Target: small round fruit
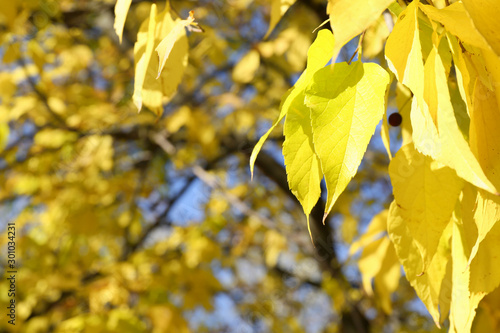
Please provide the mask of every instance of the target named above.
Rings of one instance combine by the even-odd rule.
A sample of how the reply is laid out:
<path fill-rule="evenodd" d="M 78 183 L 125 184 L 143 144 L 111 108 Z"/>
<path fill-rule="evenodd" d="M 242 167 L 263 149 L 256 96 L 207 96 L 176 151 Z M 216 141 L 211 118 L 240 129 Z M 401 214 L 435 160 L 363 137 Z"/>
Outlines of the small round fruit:
<path fill-rule="evenodd" d="M 391 114 L 388 119 L 390 125 L 394 127 L 400 126 L 402 122 L 402 118 L 401 114 L 400 114 L 396 112 Z"/>

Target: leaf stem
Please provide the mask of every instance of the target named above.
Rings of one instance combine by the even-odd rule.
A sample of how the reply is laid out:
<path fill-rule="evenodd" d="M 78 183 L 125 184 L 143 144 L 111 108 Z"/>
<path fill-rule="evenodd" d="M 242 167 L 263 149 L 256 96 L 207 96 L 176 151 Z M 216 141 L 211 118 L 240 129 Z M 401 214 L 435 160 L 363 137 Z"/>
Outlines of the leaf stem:
<path fill-rule="evenodd" d="M 362 44 L 366 30 L 360 35 L 360 37 L 358 43 L 358 45 L 355 51 L 352 55 L 350 59 L 349 59 L 347 63 L 350 65 L 356 54 L 359 52 L 361 58 L 361 56 Z"/>

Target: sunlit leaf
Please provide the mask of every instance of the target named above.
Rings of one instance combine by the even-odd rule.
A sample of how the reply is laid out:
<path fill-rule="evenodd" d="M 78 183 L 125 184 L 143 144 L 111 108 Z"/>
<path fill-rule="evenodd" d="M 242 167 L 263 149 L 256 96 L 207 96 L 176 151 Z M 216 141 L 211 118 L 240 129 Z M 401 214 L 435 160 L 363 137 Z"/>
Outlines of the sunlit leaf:
<path fill-rule="evenodd" d="M 438 244 L 444 230 L 449 222 L 457 200 L 464 183 L 457 176 L 454 170 L 448 167 L 442 167 L 437 162 L 415 150 L 412 144 L 402 147 L 390 164 L 389 169 L 395 200 L 401 212 L 401 216 L 404 220 L 409 233 L 418 249 L 424 264 L 420 269 L 425 273 L 427 268 L 435 254 Z"/>
<path fill-rule="evenodd" d="M 358 61 L 350 65 L 341 62 L 334 67 L 327 67 L 320 70 L 314 75 L 313 80 L 306 90 L 306 105 L 311 108 L 313 139 L 315 150 L 321 162 L 322 171 L 325 177 L 328 192 L 325 213 L 325 217 L 331 210 L 336 200 L 356 173 L 369 141 L 382 117 L 385 109 L 385 91 L 389 82 L 389 74 L 378 65 L 373 63 L 364 64 Z"/>
<path fill-rule="evenodd" d="M 330 22 L 336 41 L 334 56 L 336 56 L 342 47 L 353 38 L 360 34 L 379 18 L 383 11 L 394 1 L 392 0 L 373 0 L 368 3 L 363 0 L 329 0 L 327 12 L 330 16 Z"/>
<path fill-rule="evenodd" d="M 462 41 L 477 47 L 487 49 L 489 46 L 484 38 L 476 29 L 465 8 L 463 3 L 459 2 L 456 2 L 442 9 L 438 9 L 430 5 L 426 5 L 420 4 L 420 7 L 425 14 L 431 19 L 443 24 L 446 29 L 451 33 L 456 36 Z"/>
<path fill-rule="evenodd" d="M 122 42 L 122 38 L 123 30 L 126 19 L 132 0 L 117 0 L 114 11 L 115 11 L 115 16 L 114 29 L 119 38 L 120 43 Z"/>
<path fill-rule="evenodd" d="M 472 19 L 476 28 L 483 36 L 495 52 L 496 54 L 500 56 L 500 38 L 497 32 L 500 30 L 500 23 L 497 18 L 500 16 L 500 2 L 493 0 L 464 0 L 463 2 L 468 13 Z"/>
<path fill-rule="evenodd" d="M 319 31 L 316 39 L 309 49 L 308 51 L 307 66 L 295 84 L 282 99 L 280 107 L 280 115 L 269 130 L 259 139 L 252 152 L 250 159 L 250 170 L 253 177 L 253 174 L 255 161 L 263 145 L 270 134 L 286 115 L 290 106 L 297 96 L 303 92 L 315 72 L 325 66 L 331 58 L 331 53 L 333 50 L 335 40 L 331 32 L 327 28 Z"/>
<path fill-rule="evenodd" d="M 185 20 L 176 20 L 175 24 L 168 34 L 161 41 L 157 46 L 155 50 L 157 52 L 159 59 L 159 63 L 158 74 L 156 78 L 158 79 L 175 44 L 181 37 L 185 36 L 185 28 L 190 25 L 194 22 L 194 15 L 191 10 L 189 18 Z"/>
<path fill-rule="evenodd" d="M 142 35 L 138 35 L 138 41 L 134 49 L 134 53 L 138 55 L 137 57 L 136 64 L 133 99 L 135 104 L 140 112 L 142 108 L 143 100 L 142 91 L 148 68 L 153 51 L 155 34 L 156 22 L 156 4 L 152 3 L 147 30 Z M 142 52 L 141 51 L 142 48 L 146 48 Z M 141 37 L 143 41 L 141 44 Z"/>
<path fill-rule="evenodd" d="M 432 256 L 431 262 L 426 266 L 419 253 L 419 247 L 408 227 L 407 222 L 409 217 L 404 208 L 398 206 L 394 200 L 389 209 L 388 226 L 388 230 L 390 238 L 393 242 L 398 257 L 403 266 L 407 279 L 415 290 L 419 298 L 422 300 L 437 326 L 446 319 L 447 312 L 445 312 L 448 306 L 451 295 L 451 274 L 450 247 L 451 227 L 452 223 L 448 223 L 442 231 L 439 240 L 438 246 Z M 426 267 L 425 272 L 421 272 L 424 265 Z M 438 310 L 442 308 L 442 313 Z"/>
<path fill-rule="evenodd" d="M 320 182 L 322 178 L 321 168 L 319 159 L 314 150 L 313 137 L 310 115 L 310 109 L 304 103 L 305 94 L 303 93 L 297 95 L 288 110 L 284 126 L 284 132 L 285 140 L 283 146 L 283 151 L 290 189 L 297 198 L 303 207 L 304 213 L 308 216 L 318 200 L 321 193 Z"/>

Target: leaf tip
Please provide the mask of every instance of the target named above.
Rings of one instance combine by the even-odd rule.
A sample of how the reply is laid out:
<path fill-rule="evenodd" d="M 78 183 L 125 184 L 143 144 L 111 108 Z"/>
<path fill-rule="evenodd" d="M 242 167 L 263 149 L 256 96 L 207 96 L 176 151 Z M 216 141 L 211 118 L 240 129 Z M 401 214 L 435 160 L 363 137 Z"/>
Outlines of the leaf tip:
<path fill-rule="evenodd" d="M 308 213 L 306 216 L 307 220 L 307 224 L 308 230 L 310 237 L 312 243 L 315 248 L 316 248 L 316 245 L 315 245 L 311 230 L 310 225 L 310 216 Z"/>
<path fill-rule="evenodd" d="M 325 212 L 323 216 L 322 222 L 324 226 L 325 224 L 325 222 L 328 216 L 328 212 Z"/>

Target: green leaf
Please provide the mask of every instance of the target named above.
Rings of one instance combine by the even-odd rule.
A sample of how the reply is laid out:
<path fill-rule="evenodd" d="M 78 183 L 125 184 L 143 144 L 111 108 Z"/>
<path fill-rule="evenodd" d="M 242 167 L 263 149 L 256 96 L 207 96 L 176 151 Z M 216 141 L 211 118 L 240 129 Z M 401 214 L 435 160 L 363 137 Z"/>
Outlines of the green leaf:
<path fill-rule="evenodd" d="M 377 64 L 373 63 L 364 64 L 358 61 L 351 65 L 341 63 L 321 69 L 314 75 L 313 80 L 306 90 L 306 105 L 311 108 L 311 118 L 315 150 L 321 162 L 322 171 L 325 177 L 328 192 L 325 216 L 330 212 L 336 200 L 356 173 L 371 137 L 374 132 L 384 113 L 385 105 L 385 92 L 389 82 L 389 74 Z"/>

